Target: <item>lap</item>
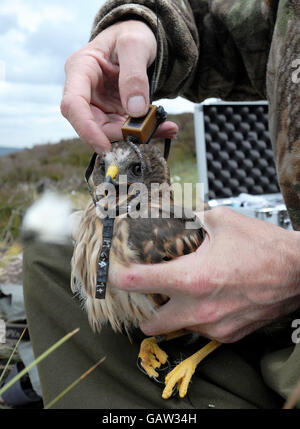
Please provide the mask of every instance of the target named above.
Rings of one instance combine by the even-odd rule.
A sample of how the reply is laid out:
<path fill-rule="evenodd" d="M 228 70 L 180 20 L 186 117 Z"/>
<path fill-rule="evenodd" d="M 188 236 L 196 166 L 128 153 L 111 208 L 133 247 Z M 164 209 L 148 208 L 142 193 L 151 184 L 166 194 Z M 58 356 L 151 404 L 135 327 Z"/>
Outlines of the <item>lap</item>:
<path fill-rule="evenodd" d="M 81 382 L 55 405 L 56 408 L 88 409 L 122 408 L 124 409 L 151 408 L 177 409 L 210 408 L 276 408 L 282 406 L 282 399 L 266 386 L 262 378 L 259 367 L 260 352 L 253 349 L 258 344 L 249 338 L 233 345 L 224 345 L 200 364 L 194 376 L 186 398 L 182 399 L 176 398 L 165 400 L 161 399 L 162 385 L 155 383 L 139 371 L 136 364 L 140 341 L 144 338 L 142 333 L 137 330 L 132 333 L 132 344 L 126 335 L 114 333 L 109 326 L 105 326 L 100 333 L 93 333 L 87 321 L 87 317 L 78 299 L 72 295 L 70 288 L 70 260 L 72 256 L 72 246 L 56 245 L 45 243 L 29 242 L 24 249 L 24 298 L 31 339 L 36 357 L 68 332 L 79 327 L 79 332 L 40 364 L 38 368 L 43 392 L 44 404 L 48 403 L 103 356 L 105 360 L 97 369 Z M 189 344 L 184 340 L 178 339 L 161 346 L 169 355 L 172 363 L 178 362 L 203 344 Z"/>

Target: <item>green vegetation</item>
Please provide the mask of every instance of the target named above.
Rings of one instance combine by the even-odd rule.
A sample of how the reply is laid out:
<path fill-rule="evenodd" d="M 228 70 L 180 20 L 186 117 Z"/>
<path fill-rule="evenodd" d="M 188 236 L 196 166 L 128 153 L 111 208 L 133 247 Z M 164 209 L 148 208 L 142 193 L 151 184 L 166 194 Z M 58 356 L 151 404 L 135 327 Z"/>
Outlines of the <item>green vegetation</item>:
<path fill-rule="evenodd" d="M 39 145 L 32 148 L 0 157 L 0 241 L 11 242 L 19 237 L 19 228 L 25 211 L 39 195 L 45 189 L 57 190 L 71 196 L 74 205 L 81 207 L 86 201 L 85 195 L 88 197 L 84 176 L 84 172 L 92 153 L 88 146 L 84 144 L 78 139 L 63 140 L 56 144 Z M 190 112 L 179 115 L 170 115 L 168 119 L 176 122 L 179 126 L 179 137 L 173 141 L 169 159 L 171 174 L 178 182 L 193 182 L 197 181 L 194 137 L 193 116 Z"/>
<path fill-rule="evenodd" d="M 86 190 L 83 178 L 84 167 L 88 164 L 91 152 L 87 146 L 81 143 L 79 139 L 63 140 L 56 144 L 49 144 L 36 146 L 32 149 L 28 149 L 1 157 L 0 158 L 0 241 L 10 242 L 18 237 L 20 224 L 23 216 L 26 210 L 44 189 L 52 189 L 69 194 L 73 191 L 78 192 L 83 192 Z"/>

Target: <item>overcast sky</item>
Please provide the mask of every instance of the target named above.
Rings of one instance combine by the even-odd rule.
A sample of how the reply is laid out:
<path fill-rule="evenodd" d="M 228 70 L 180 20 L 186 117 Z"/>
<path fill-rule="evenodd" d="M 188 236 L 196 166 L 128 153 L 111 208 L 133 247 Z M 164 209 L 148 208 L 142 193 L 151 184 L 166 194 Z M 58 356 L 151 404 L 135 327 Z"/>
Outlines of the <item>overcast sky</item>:
<path fill-rule="evenodd" d="M 46 142 L 56 142 L 63 138 L 75 136 L 76 134 L 66 120 L 61 116 L 59 108 L 64 79 L 64 63 L 68 56 L 88 41 L 93 18 L 99 8 L 105 0 L 1 0 L 0 7 L 0 146 L 27 147 Z M 180 113 L 184 111 L 192 111 L 193 105 L 187 101 L 179 98 L 175 100 L 164 100 L 163 105 L 169 113 Z"/>

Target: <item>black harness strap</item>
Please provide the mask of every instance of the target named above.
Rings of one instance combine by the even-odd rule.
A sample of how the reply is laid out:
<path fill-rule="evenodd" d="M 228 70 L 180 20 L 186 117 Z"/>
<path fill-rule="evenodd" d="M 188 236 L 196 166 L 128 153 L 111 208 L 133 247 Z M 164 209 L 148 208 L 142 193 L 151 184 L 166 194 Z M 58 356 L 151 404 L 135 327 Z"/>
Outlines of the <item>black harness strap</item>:
<path fill-rule="evenodd" d="M 114 220 L 116 219 L 107 217 L 103 219 L 102 246 L 99 257 L 97 268 L 97 276 L 96 291 L 95 298 L 100 299 L 105 299 L 106 291 L 106 285 L 108 277 L 109 263 L 109 256 L 112 240 L 113 234 Z"/>
<path fill-rule="evenodd" d="M 85 178 L 88 188 L 88 190 L 95 205 L 95 207 L 97 203 L 97 199 L 94 195 L 89 183 L 89 179 L 93 171 L 95 164 L 97 156 L 97 153 L 94 153 L 91 158 L 88 166 L 85 173 Z"/>
<path fill-rule="evenodd" d="M 97 269 L 96 290 L 95 297 L 98 299 L 105 299 L 106 291 L 106 285 L 108 276 L 109 264 L 109 256 L 111 245 L 113 233 L 113 229 L 114 223 L 115 218 L 107 217 L 103 219 L 102 244 L 97 265 Z M 90 194 L 96 208 L 98 200 L 94 195 L 89 183 L 89 180 L 93 172 L 97 156 L 97 153 L 94 153 L 91 158 L 88 166 L 85 173 L 85 178 L 88 188 Z"/>
<path fill-rule="evenodd" d="M 164 153 L 164 157 L 167 162 L 167 160 L 169 155 L 171 143 L 171 139 L 169 138 L 167 139 L 165 139 Z"/>

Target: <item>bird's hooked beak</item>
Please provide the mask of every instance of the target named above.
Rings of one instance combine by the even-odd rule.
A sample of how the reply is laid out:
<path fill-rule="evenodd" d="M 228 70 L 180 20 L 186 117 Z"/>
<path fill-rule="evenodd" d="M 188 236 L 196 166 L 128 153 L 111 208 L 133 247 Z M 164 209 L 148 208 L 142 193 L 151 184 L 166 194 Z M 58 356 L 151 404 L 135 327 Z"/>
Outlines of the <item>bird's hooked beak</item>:
<path fill-rule="evenodd" d="M 113 164 L 108 167 L 107 172 L 105 178 L 105 183 L 110 183 L 116 185 L 116 184 L 115 180 L 118 175 L 119 171 L 118 166 L 114 164 Z"/>
<path fill-rule="evenodd" d="M 122 188 L 122 183 L 120 183 L 116 180 L 119 174 L 119 169 L 117 165 L 115 164 L 110 164 L 108 168 L 105 177 L 105 183 L 110 183 L 115 186 L 116 192 L 116 203 L 119 205 L 130 202 L 137 195 L 135 191 L 129 194 L 128 195 L 128 190 L 130 185 L 131 184 L 126 182 L 127 188 L 127 193 L 123 194 L 120 194 L 120 184 Z M 109 191 L 105 190 L 105 195 L 107 195 Z"/>

